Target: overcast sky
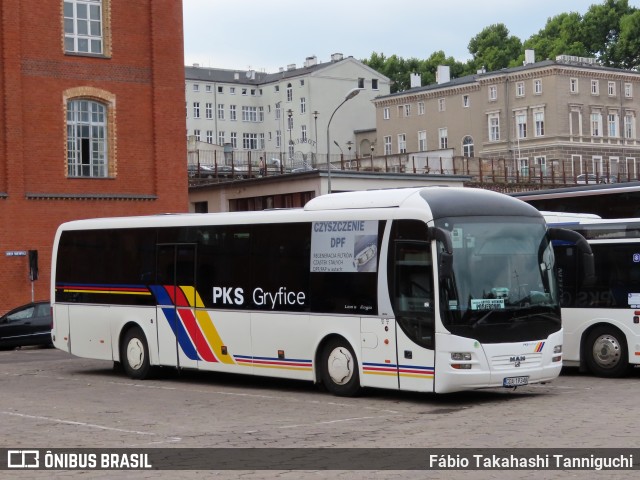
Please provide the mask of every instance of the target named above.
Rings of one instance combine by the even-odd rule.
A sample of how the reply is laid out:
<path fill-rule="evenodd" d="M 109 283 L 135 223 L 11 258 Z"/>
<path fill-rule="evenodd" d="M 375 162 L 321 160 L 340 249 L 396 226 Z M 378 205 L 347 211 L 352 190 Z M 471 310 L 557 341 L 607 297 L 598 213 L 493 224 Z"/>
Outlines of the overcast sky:
<path fill-rule="evenodd" d="M 319 62 L 329 61 L 332 52 L 367 60 L 373 52 L 381 53 L 388 57 L 394 54 L 404 58 L 427 59 L 433 52 L 441 50 L 460 61 L 465 61 L 471 57 L 467 49 L 470 39 L 491 24 L 504 23 L 511 34 L 523 41 L 544 27 L 548 18 L 570 10 L 584 15 L 590 5 L 603 3 L 601 0 L 328 0 L 183 0 L 184 16 L 185 65 L 199 64 L 204 67 L 265 71 L 271 74 L 290 64 L 302 66 L 306 57 L 316 55 Z M 629 0 L 630 5 L 640 8 L 640 0 Z"/>

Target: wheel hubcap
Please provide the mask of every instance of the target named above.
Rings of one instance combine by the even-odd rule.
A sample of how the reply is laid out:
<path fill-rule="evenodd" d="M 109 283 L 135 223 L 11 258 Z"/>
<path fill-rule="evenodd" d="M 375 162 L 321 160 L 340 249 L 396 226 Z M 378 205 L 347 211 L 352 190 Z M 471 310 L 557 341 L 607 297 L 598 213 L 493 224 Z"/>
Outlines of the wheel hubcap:
<path fill-rule="evenodd" d="M 140 369 L 144 361 L 144 348 L 141 341 L 136 338 L 130 340 L 127 346 L 127 361 L 130 367 L 135 370 Z"/>
<path fill-rule="evenodd" d="M 328 358 L 328 372 L 333 382 L 338 385 L 343 385 L 349 382 L 353 374 L 353 359 L 351 354 L 345 347 L 338 347 L 331 352 Z"/>
<path fill-rule="evenodd" d="M 607 368 L 613 368 L 619 363 L 621 356 L 621 348 L 619 343 L 615 337 L 608 335 L 602 335 L 595 340 L 593 347 L 593 357 L 595 361 L 600 367 Z"/>

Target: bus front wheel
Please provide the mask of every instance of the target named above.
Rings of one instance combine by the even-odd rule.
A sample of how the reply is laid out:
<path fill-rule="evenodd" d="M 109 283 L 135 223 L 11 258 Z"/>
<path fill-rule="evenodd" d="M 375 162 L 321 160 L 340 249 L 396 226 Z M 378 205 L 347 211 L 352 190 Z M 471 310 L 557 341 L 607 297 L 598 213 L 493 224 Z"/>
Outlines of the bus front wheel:
<path fill-rule="evenodd" d="M 122 367 L 127 375 L 133 379 L 144 379 L 148 377 L 150 371 L 149 352 L 146 339 L 141 329 L 137 327 L 129 329 L 125 334 L 121 346 L 121 351 L 120 360 Z"/>
<path fill-rule="evenodd" d="M 354 396 L 359 392 L 360 388 L 358 363 L 355 355 L 352 349 L 346 341 L 341 339 L 333 339 L 328 342 L 323 351 L 322 362 L 322 378 L 325 388 L 332 393 L 339 396 Z"/>
<path fill-rule="evenodd" d="M 585 360 L 590 371 L 597 376 L 606 377 L 619 377 L 623 376 L 627 373 L 629 368 L 626 342 L 623 334 L 617 328 L 601 326 L 594 329 L 587 338 L 585 352 L 586 356 Z"/>

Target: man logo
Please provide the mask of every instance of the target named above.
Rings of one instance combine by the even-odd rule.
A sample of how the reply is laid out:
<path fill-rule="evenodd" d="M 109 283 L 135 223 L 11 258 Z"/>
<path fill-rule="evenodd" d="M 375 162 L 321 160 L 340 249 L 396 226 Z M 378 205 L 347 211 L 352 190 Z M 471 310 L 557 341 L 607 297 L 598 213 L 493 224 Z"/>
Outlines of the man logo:
<path fill-rule="evenodd" d="M 39 450 L 7 450 L 7 468 L 18 468 L 22 469 L 39 468 Z"/>
<path fill-rule="evenodd" d="M 523 356 L 516 356 L 510 357 L 510 361 L 512 364 L 513 362 L 515 367 L 520 367 L 522 362 L 526 360 L 526 358 L 523 354 Z"/>

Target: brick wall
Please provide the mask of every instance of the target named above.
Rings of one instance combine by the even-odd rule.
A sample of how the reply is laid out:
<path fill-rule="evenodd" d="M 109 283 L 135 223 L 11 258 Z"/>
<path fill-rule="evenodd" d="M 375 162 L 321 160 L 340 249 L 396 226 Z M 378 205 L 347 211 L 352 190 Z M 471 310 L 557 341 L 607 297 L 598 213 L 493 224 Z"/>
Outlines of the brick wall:
<path fill-rule="evenodd" d="M 0 50 L 3 60 L 0 64 L 0 273 L 0 313 L 31 300 L 31 283 L 28 278 L 28 256 L 8 256 L 5 252 L 39 250 L 40 278 L 34 284 L 34 298 L 49 299 L 51 250 L 55 231 L 61 222 L 81 218 L 188 211 L 184 103 L 184 70 L 181 2 L 174 0 L 110 0 L 104 2 L 110 40 L 106 49 L 108 55 L 100 58 L 64 54 L 61 0 L 41 0 L 36 8 L 28 7 L 22 0 L 3 0 L 0 4 Z M 68 178 L 66 163 L 66 99 L 69 95 L 98 99 L 109 105 L 109 178 Z"/>

